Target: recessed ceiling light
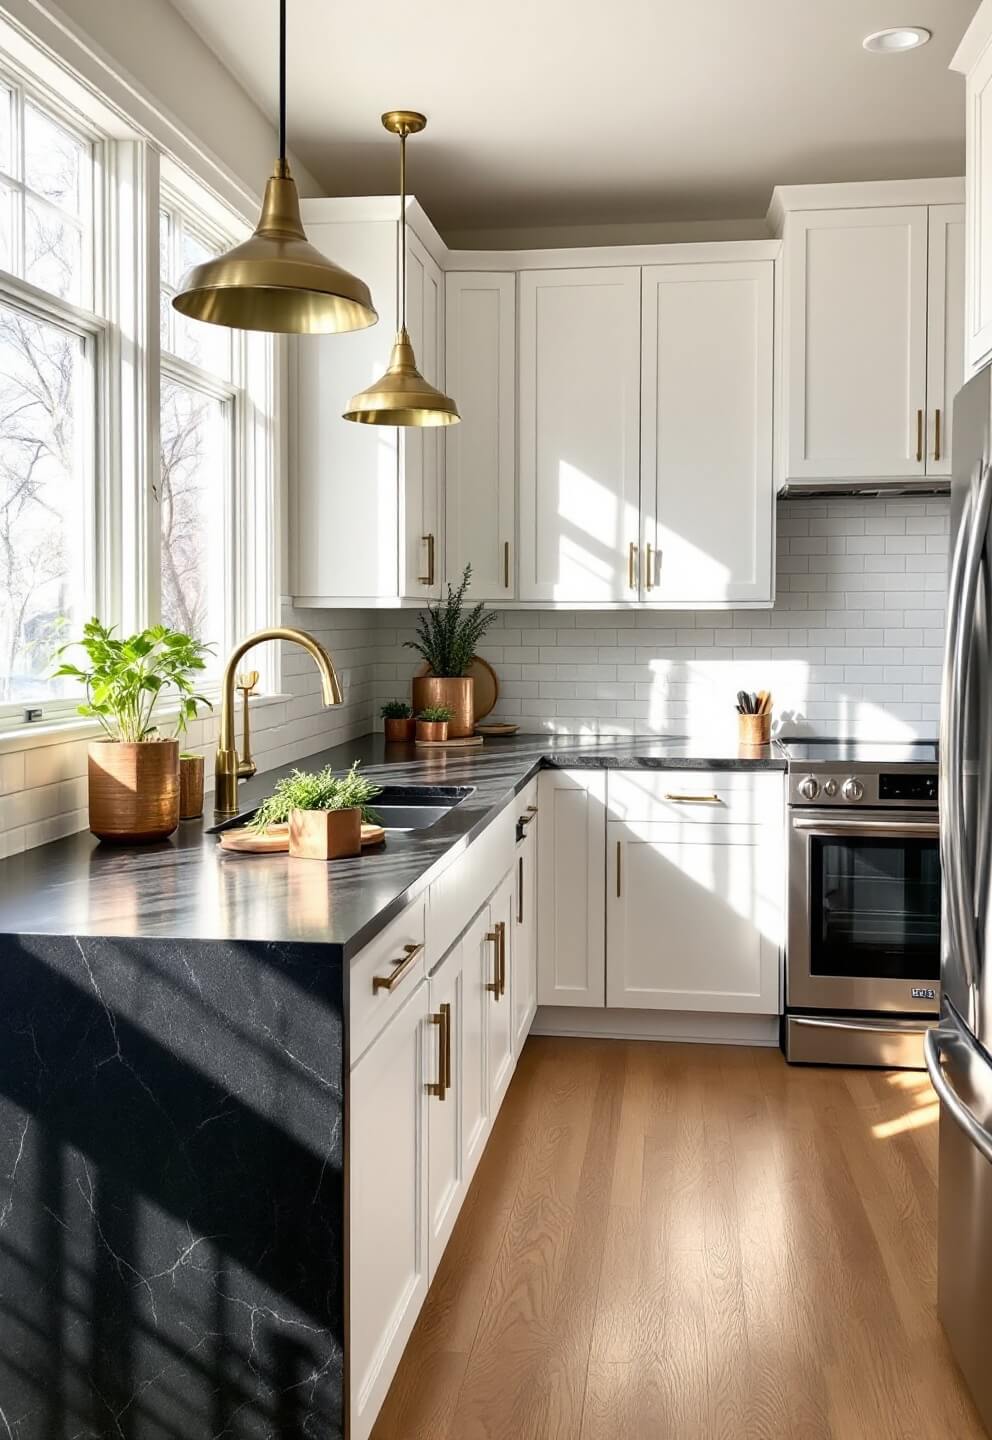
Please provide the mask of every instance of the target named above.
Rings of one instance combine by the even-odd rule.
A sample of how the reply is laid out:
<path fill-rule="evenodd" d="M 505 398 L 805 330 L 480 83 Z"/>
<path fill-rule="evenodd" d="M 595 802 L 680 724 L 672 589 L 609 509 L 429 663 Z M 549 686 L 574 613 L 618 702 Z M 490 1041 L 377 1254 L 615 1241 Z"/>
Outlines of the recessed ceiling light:
<path fill-rule="evenodd" d="M 917 48 L 926 44 L 931 38 L 931 32 L 924 27 L 907 26 L 884 29 L 870 34 L 863 39 L 863 47 L 869 52 L 883 54 L 899 53 Z"/>

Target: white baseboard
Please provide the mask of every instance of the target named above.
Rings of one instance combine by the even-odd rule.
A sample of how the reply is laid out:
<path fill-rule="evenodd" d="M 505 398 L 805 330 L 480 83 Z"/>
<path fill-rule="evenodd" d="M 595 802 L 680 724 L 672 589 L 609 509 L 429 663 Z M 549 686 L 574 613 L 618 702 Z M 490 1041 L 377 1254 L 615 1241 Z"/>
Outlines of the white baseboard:
<path fill-rule="evenodd" d="M 539 1035 L 640 1040 L 775 1047 L 779 1042 L 779 1016 L 657 1011 L 626 1009 L 593 1009 L 577 1007 L 544 1006 L 538 1008 L 530 1033 Z"/>

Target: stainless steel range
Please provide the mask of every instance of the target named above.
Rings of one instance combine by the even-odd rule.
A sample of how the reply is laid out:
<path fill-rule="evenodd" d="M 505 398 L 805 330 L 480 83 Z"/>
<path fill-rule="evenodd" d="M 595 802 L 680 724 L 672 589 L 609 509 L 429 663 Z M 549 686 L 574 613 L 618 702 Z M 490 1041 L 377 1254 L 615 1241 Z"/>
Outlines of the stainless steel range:
<path fill-rule="evenodd" d="M 939 861 L 937 751 L 935 744 L 865 744 L 856 741 L 784 741 L 789 763 L 789 879 L 785 1014 L 782 1041 L 787 1060 L 797 1062 L 922 1068 L 924 1032 L 937 1020 L 940 1004 L 940 865 Z"/>

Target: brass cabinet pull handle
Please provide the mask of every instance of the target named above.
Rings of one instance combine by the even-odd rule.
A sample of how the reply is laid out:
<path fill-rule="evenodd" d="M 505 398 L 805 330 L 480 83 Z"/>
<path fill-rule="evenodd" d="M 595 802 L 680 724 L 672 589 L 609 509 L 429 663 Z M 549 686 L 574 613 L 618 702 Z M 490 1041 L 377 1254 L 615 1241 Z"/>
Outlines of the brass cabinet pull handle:
<path fill-rule="evenodd" d="M 401 959 L 393 962 L 395 968 L 389 976 L 374 975 L 372 983 L 373 994 L 377 994 L 381 989 L 391 993 L 399 984 L 425 949 L 424 943 L 408 944 L 404 946 L 405 956 Z"/>
<path fill-rule="evenodd" d="M 646 547 L 646 575 L 645 588 L 650 591 L 654 586 L 654 554 L 652 545 L 649 542 Z"/>
<path fill-rule="evenodd" d="M 497 1002 L 500 997 L 500 945 L 499 924 L 495 929 L 486 933 L 485 939 L 494 944 L 494 977 L 492 981 L 486 982 L 485 989 L 493 993 Z"/>
<path fill-rule="evenodd" d="M 428 572 L 426 576 L 419 576 L 419 583 L 431 587 L 435 582 L 435 538 L 432 533 L 421 537 L 427 547 L 428 563 L 427 568 Z"/>
<path fill-rule="evenodd" d="M 938 407 L 935 411 L 935 433 L 934 456 L 934 461 L 940 461 L 941 457 L 941 412 Z"/>
<path fill-rule="evenodd" d="M 719 795 L 715 793 L 704 794 L 672 792 L 666 792 L 664 796 L 665 800 L 677 803 L 704 804 L 723 804 Z"/>
<path fill-rule="evenodd" d="M 523 896 L 524 884 L 524 864 L 523 857 L 520 857 L 518 861 L 517 923 L 522 925 L 524 918 L 524 900 Z"/>
<path fill-rule="evenodd" d="M 510 589 L 510 543 L 508 540 L 504 542 L 503 553 L 503 580 L 504 588 Z"/>
<path fill-rule="evenodd" d="M 443 1101 L 451 1084 L 451 1066 L 450 1062 L 451 1042 L 451 1032 L 450 1003 L 445 1002 L 440 1005 L 439 1014 L 429 1016 L 430 1023 L 437 1026 L 439 1031 L 439 1058 L 438 1081 L 429 1082 L 426 1087 L 428 1092 Z"/>
<path fill-rule="evenodd" d="M 922 463 L 924 456 L 923 419 L 923 409 L 917 409 L 917 434 L 916 457 L 917 462 Z"/>
<path fill-rule="evenodd" d="M 616 847 L 616 894 L 619 899 L 622 895 L 622 842 L 618 840 Z"/>
<path fill-rule="evenodd" d="M 629 542 L 628 559 L 628 585 L 630 589 L 637 590 L 637 576 L 636 576 L 638 552 L 638 544 L 634 541 Z"/>
<path fill-rule="evenodd" d="M 524 826 L 528 825 L 535 819 L 538 812 L 538 807 L 529 804 L 526 808 L 526 813 L 520 817 L 520 824 Z"/>

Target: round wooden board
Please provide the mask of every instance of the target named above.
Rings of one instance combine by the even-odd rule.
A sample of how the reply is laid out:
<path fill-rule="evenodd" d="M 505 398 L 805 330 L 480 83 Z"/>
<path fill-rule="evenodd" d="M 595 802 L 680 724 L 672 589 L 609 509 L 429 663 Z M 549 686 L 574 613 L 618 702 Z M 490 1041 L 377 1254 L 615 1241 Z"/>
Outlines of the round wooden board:
<path fill-rule="evenodd" d="M 473 723 L 476 723 L 490 713 L 496 705 L 499 694 L 499 684 L 497 675 L 490 664 L 479 656 L 474 655 L 465 674 L 474 680 L 473 693 Z M 418 673 L 421 678 L 432 673 L 429 666 L 424 664 Z"/>
<path fill-rule="evenodd" d="M 505 737 L 517 734 L 520 728 L 517 724 L 506 722 L 494 722 L 490 723 L 475 723 L 475 733 L 484 737 Z"/>
<path fill-rule="evenodd" d="M 289 848 L 288 825 L 264 832 L 255 832 L 246 827 L 242 827 L 220 832 L 218 839 L 223 849 L 237 853 L 263 854 L 286 853 Z"/>
<path fill-rule="evenodd" d="M 381 826 L 365 823 L 363 823 L 361 829 L 361 843 L 363 847 L 368 847 L 383 843 L 385 840 L 385 829 Z"/>

